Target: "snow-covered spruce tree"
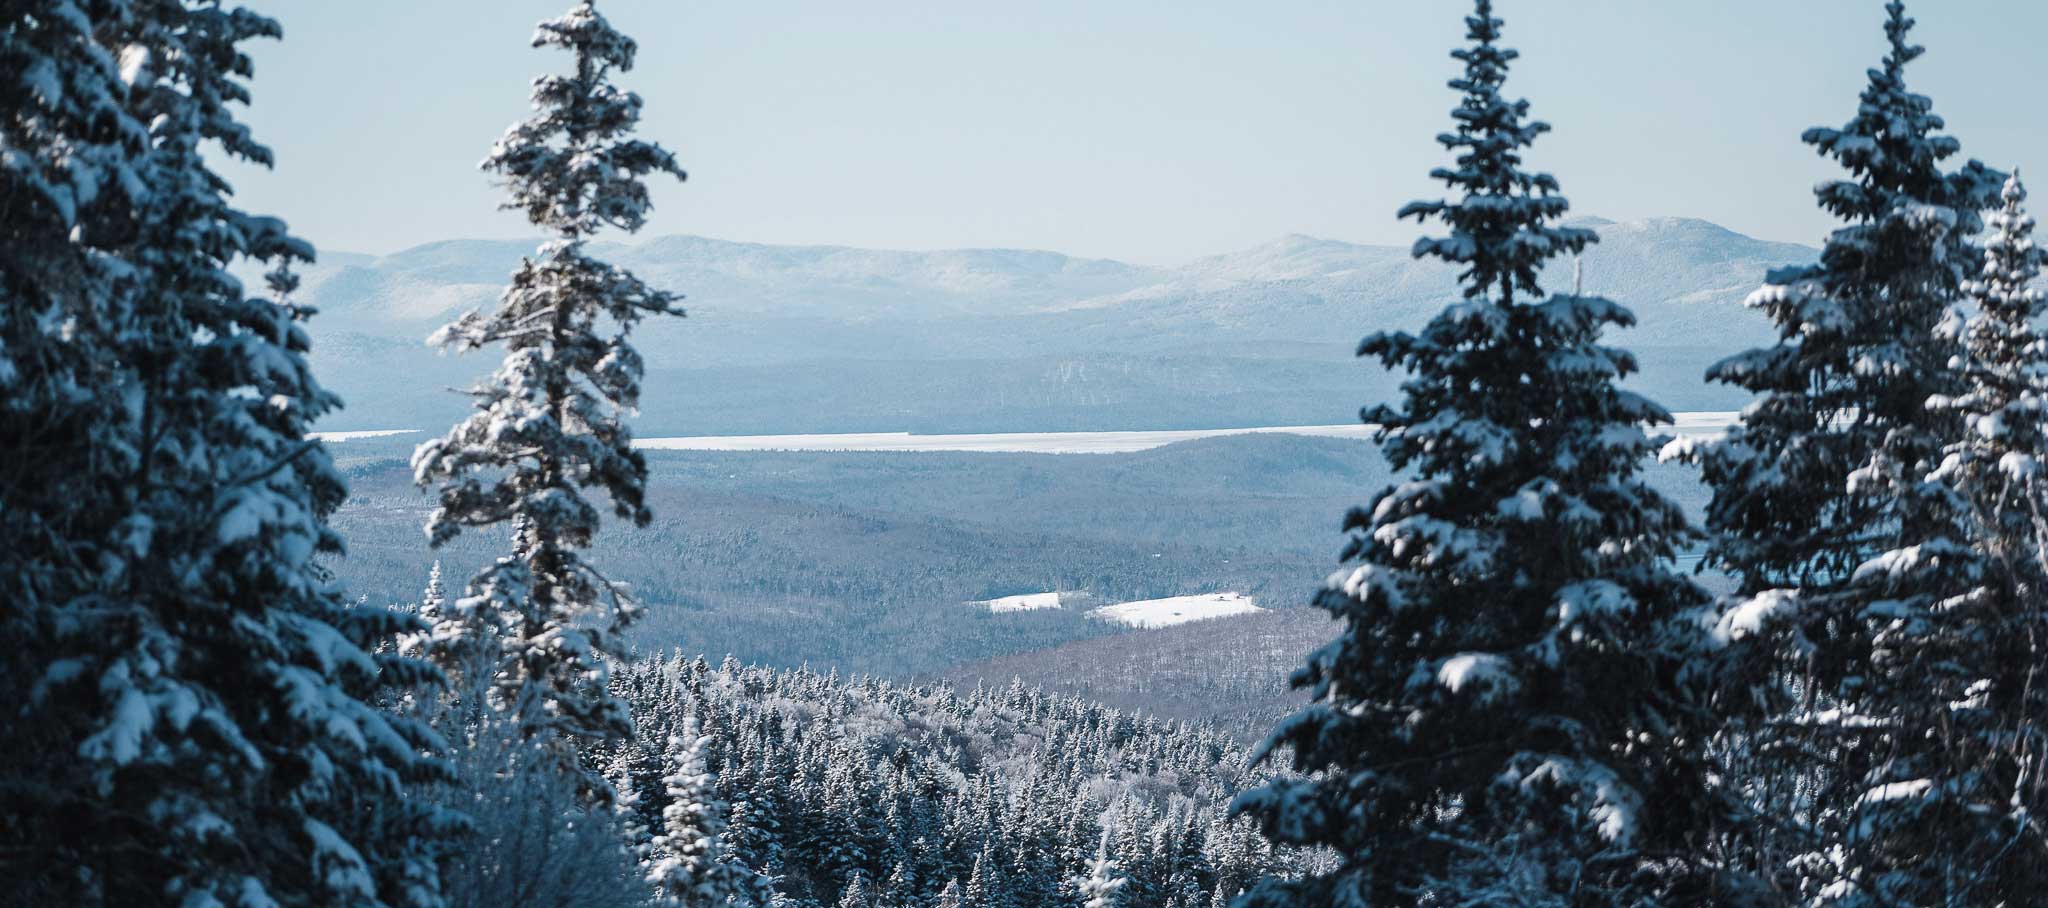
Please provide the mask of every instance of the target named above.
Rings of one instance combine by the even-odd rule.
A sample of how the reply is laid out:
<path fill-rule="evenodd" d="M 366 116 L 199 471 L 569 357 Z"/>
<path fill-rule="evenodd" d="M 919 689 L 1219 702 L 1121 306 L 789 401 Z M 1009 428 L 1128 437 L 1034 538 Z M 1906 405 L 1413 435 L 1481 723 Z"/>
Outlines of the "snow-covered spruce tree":
<path fill-rule="evenodd" d="M 1109 827 L 1105 827 L 1095 855 L 1088 864 L 1089 872 L 1087 876 L 1080 879 L 1077 884 L 1083 908 L 1116 908 L 1119 903 L 1118 892 L 1128 882 L 1117 874 L 1117 865 L 1109 856 L 1111 837 Z"/>
<path fill-rule="evenodd" d="M 1980 307 L 1961 332 L 1965 350 L 1956 358 L 1966 387 L 1960 397 L 1930 399 L 1931 412 L 1963 418 L 1962 431 L 1928 481 L 1960 518 L 1952 534 L 1888 552 L 1856 571 L 1850 591 L 1873 599 L 1858 616 L 1869 625 L 1868 663 L 1838 699 L 1871 724 L 1849 744 L 1876 748 L 1874 757 L 1850 763 L 1862 776 L 1842 779 L 1855 798 L 1828 815 L 1825 844 L 1801 864 L 1815 877 L 1808 884 L 1832 905 L 2001 906 L 2026 903 L 2048 888 L 2048 834 L 2038 819 L 2048 813 L 2048 691 L 2041 676 L 2048 666 L 2048 534 L 2048 489 L 2040 472 L 2048 452 L 2042 419 L 2048 398 L 2048 353 L 2032 322 L 2041 314 L 2042 296 L 2030 286 L 2041 273 L 2017 175 L 2004 186 L 2004 207 L 1991 216 L 1981 276 L 1963 287 Z"/>
<path fill-rule="evenodd" d="M 470 618 L 455 608 L 447 597 L 441 563 L 437 560 L 433 562 L 417 612 L 420 625 L 397 641 L 401 652 L 435 665 L 446 679 L 431 698 L 415 700 L 416 713 L 447 739 L 462 742 L 473 742 L 491 713 L 490 696 L 502 655 L 497 638 L 473 633 Z"/>
<path fill-rule="evenodd" d="M 1984 564 L 1971 550 L 1966 493 L 1932 475 L 1963 436 L 1967 407 L 1931 406 L 1967 392 L 1954 311 L 1979 266 L 1980 211 L 1994 204 L 1998 175 L 1974 161 L 1947 173 L 1941 164 L 1961 150 L 1925 97 L 1906 89 L 1904 68 L 1923 51 L 1908 41 L 1912 21 L 1896 1 L 1887 5 L 1888 51 L 1845 127 L 1809 129 L 1802 138 L 1849 173 L 1815 188 L 1821 207 L 1847 223 L 1831 235 L 1817 264 L 1774 271 L 1749 300 L 1775 322 L 1781 341 L 1717 363 L 1708 376 L 1758 395 L 1723 441 L 1692 449 L 1714 494 L 1708 508 L 1709 563 L 1737 577 L 1740 592 L 1722 628 L 1744 654 L 1750 699 L 1761 705 L 1761 718 L 1732 751 L 1731 777 L 1743 777 L 1778 819 L 1751 848 L 1759 866 L 1795 868 L 1779 886 L 1829 900 L 1885 899 L 1875 878 L 1926 859 L 1892 833 L 1859 820 L 1894 811 L 1881 803 L 1908 792 L 1889 783 L 1920 778 L 1905 755 L 1936 748 L 1947 700 L 1963 693 L 1935 681 L 1937 653 L 1962 644 L 1970 622 L 1956 608 Z"/>
<path fill-rule="evenodd" d="M 985 848 L 974 860 L 962 896 L 961 904 L 967 908 L 1007 908 L 1010 904 L 999 864 Z"/>
<path fill-rule="evenodd" d="M 446 614 L 447 600 L 441 562 L 437 558 L 431 565 L 428 579 L 418 606 L 417 613 L 424 623 L 430 626 L 440 620 Z"/>
<path fill-rule="evenodd" d="M 103 43 L 101 29 L 123 28 L 129 3 L 79 3 L 73 16 L 50 16 L 57 5 L 16 4 L 0 11 L 0 198 L 0 386 L 0 632 L 9 642 L 0 660 L 0 702 L 6 705 L 4 760 L 0 760 L 0 880 L 0 904 L 63 904 L 97 888 L 72 877 L 76 868 L 99 873 L 99 858 L 81 851 L 71 832 L 50 822 L 87 804 L 91 787 L 74 758 L 79 740 L 91 731 L 84 716 L 56 709 L 49 673 L 91 647 L 75 616 L 99 589 L 102 562 L 127 556 L 118 547 L 124 500 L 119 481 L 134 472 L 135 458 L 119 442 L 133 422 L 105 401 L 119 400 L 123 382 L 110 339 L 133 296 L 115 283 L 127 271 L 112 249 L 134 229 L 150 133 L 131 107 L 115 54 Z"/>
<path fill-rule="evenodd" d="M 376 648 L 407 624 L 396 612 L 350 607 L 313 559 L 342 548 L 326 521 L 346 488 L 307 426 L 338 403 L 310 375 L 304 310 L 286 299 L 295 282 L 284 266 L 312 255 L 279 221 L 236 210 L 208 155 L 269 164 L 270 154 L 235 117 L 251 71 L 241 43 L 280 34 L 276 22 L 237 7 L 152 0 L 17 4 L 3 13 L 0 184 L 8 239 L 0 256 L 0 445 L 9 449 L 0 470 L 0 585 L 10 642 L 7 666 L 8 741 L 0 787 L 0 871 L 6 896 L 32 905 L 439 905 L 436 844 L 454 822 L 401 795 L 401 787 L 443 776 L 430 732 L 371 705 L 380 688 L 425 680 L 426 666 Z M 251 296 L 227 269 L 244 259 L 276 263 L 269 297 Z"/>
<path fill-rule="evenodd" d="M 715 781 L 707 766 L 704 752 L 709 739 L 700 733 L 695 716 L 687 720 L 681 736 L 670 740 L 667 754 L 671 772 L 663 779 L 669 801 L 662 813 L 662 830 L 653 840 L 653 854 L 646 878 L 654 887 L 657 905 L 673 908 L 764 904 L 768 888 L 758 874 L 724 859 L 723 835 L 726 805 L 717 797 Z"/>
<path fill-rule="evenodd" d="M 564 766 L 574 764 L 572 741 L 629 738 L 632 729 L 625 708 L 606 691 L 607 655 L 635 608 L 626 591 L 581 557 L 599 526 L 599 512 L 584 491 L 601 491 L 616 515 L 643 526 L 651 517 L 644 503 L 645 461 L 633 448 L 625 417 L 637 404 L 642 364 L 626 335 L 643 316 L 677 314 L 676 297 L 585 253 L 587 240 L 607 226 L 631 232 L 642 226 L 651 204 L 643 178 L 653 173 L 684 175 L 670 152 L 632 137 L 642 101 L 611 83 L 611 73 L 631 68 L 637 45 L 610 25 L 587 0 L 562 17 L 541 23 L 532 43 L 571 51 L 575 72 L 538 78 L 531 94 L 536 113 L 502 137 L 482 167 L 505 178 L 512 207 L 555 236 L 515 273 L 496 311 L 487 316 L 472 312 L 438 332 L 434 341 L 467 351 L 503 344 L 504 364 L 472 393 L 477 411 L 440 439 L 423 444 L 413 458 L 418 483 L 439 485 L 439 504 L 427 531 L 437 547 L 467 528 L 510 524 L 514 550 L 476 575 L 452 611 L 462 630 L 434 638 L 444 651 L 482 642 L 495 650 L 493 705 L 530 738 L 561 739 Z M 603 798 L 603 779 L 586 773 L 591 795 Z"/>
<path fill-rule="evenodd" d="M 837 903 L 837 908 L 878 908 L 869 896 L 865 882 L 865 875 L 856 873 L 850 880 Z"/>
<path fill-rule="evenodd" d="M 2042 255 L 2032 237 L 2036 220 L 2024 209 L 2027 195 L 2017 171 L 2003 184 L 2001 208 L 1988 215 L 1981 274 L 1962 288 L 1977 310 L 1963 323 L 1961 363 L 1966 390 L 1960 398 L 1936 400 L 1932 408 L 1961 414 L 1964 422 L 1962 439 L 1952 444 L 1935 478 L 1963 493 L 1979 531 L 1973 542 L 2013 584 L 2033 583 L 2031 572 L 2048 571 L 2048 513 L 2048 478 L 2038 474 L 2048 457 L 2048 341 L 2034 325 L 2044 310 L 2044 294 L 2034 286 L 2041 279 Z"/>
<path fill-rule="evenodd" d="M 1497 45 L 1502 22 L 1479 0 L 1469 23 L 1453 131 L 1439 137 L 1457 163 L 1433 173 L 1461 197 L 1407 205 L 1401 215 L 1443 221 L 1450 235 L 1419 240 L 1413 252 L 1458 266 L 1464 294 L 1417 335 L 1384 332 L 1365 339 L 1360 353 L 1409 372 L 1401 405 L 1367 409 L 1389 462 L 1410 476 L 1347 516 L 1349 561 L 1316 600 L 1345 626 L 1294 678 L 1317 701 L 1278 727 L 1265 747 L 1290 749 L 1300 774 L 1241 795 L 1236 803 L 1279 845 L 1330 847 L 1340 858 L 1329 872 L 1261 882 L 1241 904 L 1252 906 L 1699 905 L 1732 898 L 1731 884 L 1700 859 L 1705 831 L 1724 809 L 1708 781 L 1701 741 L 1711 719 L 1687 688 L 1707 595 L 1670 565 L 1676 548 L 1696 537 L 1678 506 L 1650 489 L 1638 472 L 1655 443 L 1643 426 L 1670 420 L 1663 408 L 1615 387 L 1637 365 L 1629 353 L 1599 344 L 1601 330 L 1634 322 L 1620 305 L 1595 297 L 1545 296 L 1536 280 L 1543 263 L 1596 241 L 1591 231 L 1554 225 L 1568 208 L 1553 177 L 1523 170 L 1520 151 L 1548 128 L 1499 93 L 1515 53 Z"/>

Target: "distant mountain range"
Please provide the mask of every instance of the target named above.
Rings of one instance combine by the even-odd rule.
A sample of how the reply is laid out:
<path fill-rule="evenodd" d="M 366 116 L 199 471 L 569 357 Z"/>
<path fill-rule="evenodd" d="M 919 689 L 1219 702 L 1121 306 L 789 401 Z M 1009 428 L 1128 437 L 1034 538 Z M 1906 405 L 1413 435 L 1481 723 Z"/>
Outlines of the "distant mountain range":
<path fill-rule="evenodd" d="M 966 432 L 1192 428 L 1346 422 L 1360 406 L 1393 392 L 1394 379 L 1351 356 L 1358 338 L 1377 329 L 1415 329 L 1455 294 L 1454 272 L 1401 249 L 1291 236 L 1245 250 L 1163 268 L 1021 250 L 884 251 L 824 246 L 786 247 L 676 236 L 598 250 L 652 283 L 685 294 L 689 318 L 648 324 L 637 337 L 651 369 L 640 425 L 643 435 L 877 431 Z M 304 270 L 300 300 L 321 309 L 312 326 L 319 375 L 350 403 L 347 411 L 322 423 L 325 429 L 436 427 L 460 415 L 465 400 L 441 388 L 466 385 L 492 365 L 486 357 L 438 358 L 420 339 L 457 313 L 490 306 L 532 242 L 459 240 L 430 244 L 383 257 L 331 252 Z M 1636 309 L 1641 327 L 1615 338 L 1645 360 L 1644 388 L 1674 409 L 1726 409 L 1741 397 L 1700 383 L 1700 372 L 1715 358 L 1769 340 L 1768 324 L 1739 304 L 1771 268 L 1814 259 L 1814 248 L 1756 240 L 1703 221 L 1671 218 L 1619 223 L 1586 217 L 1602 238 L 1579 262 L 1583 291 L 1612 297 Z M 1574 265 L 1567 260 L 1544 274 L 1548 290 L 1570 291 Z"/>

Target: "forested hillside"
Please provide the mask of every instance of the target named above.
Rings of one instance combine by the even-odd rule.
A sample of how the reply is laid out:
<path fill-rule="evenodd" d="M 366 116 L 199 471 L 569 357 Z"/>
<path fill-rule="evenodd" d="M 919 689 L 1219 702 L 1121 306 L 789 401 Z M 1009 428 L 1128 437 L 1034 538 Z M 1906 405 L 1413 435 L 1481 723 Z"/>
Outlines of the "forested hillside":
<path fill-rule="evenodd" d="M 726 664 L 714 668 L 700 657 L 675 655 L 637 662 L 618 673 L 612 688 L 631 705 L 640 732 L 637 743 L 586 755 L 629 791 L 642 822 L 655 829 L 671 799 L 660 782 L 663 749 L 681 750 L 688 717 L 699 722 L 715 797 L 730 806 L 724 841 L 727 860 L 770 877 L 777 892 L 795 906 L 842 906 L 851 888 L 890 908 L 1079 908 L 1080 883 L 1102 844 L 1124 879 L 1124 905 L 1199 908 L 1221 905 L 1263 873 L 1288 872 L 1306 857 L 1275 852 L 1245 821 L 1226 818 L 1229 798 L 1266 778 L 1238 739 L 1212 726 L 1161 721 L 1017 684 L 959 689 Z"/>
<path fill-rule="evenodd" d="M 685 650 L 761 664 L 907 677 L 970 662 L 1120 632 L 1072 611 L 1050 610 L 994 615 L 967 602 L 1057 589 L 1089 591 L 1107 602 L 1221 591 L 1245 592 L 1269 609 L 1302 607 L 1343 540 L 1326 503 L 1387 482 L 1390 475 L 1376 449 L 1357 440 L 1265 434 L 1204 439 L 1128 454 L 1078 455 L 960 453 L 650 452 L 649 496 L 657 516 L 646 528 L 618 528 L 597 543 L 615 578 L 631 583 L 646 609 L 630 638 L 643 651 Z M 431 555 L 413 541 L 429 506 L 397 458 L 412 442 L 404 437 L 338 442 L 337 460 L 350 475 L 354 496 L 335 518 L 353 542 L 334 568 L 355 592 L 383 604 L 415 601 L 435 556 L 455 576 L 493 551 L 489 534 L 458 540 Z M 1689 470 L 1657 465 L 1647 473 L 1660 489 L 1692 506 L 1707 494 Z M 1227 634 L 1190 631 L 1216 648 L 1206 657 L 1230 664 L 1240 657 Z M 1017 665 L 1004 670 L 1050 686 L 1057 680 Z M 1281 686 L 1292 662 L 1276 665 L 1268 686 Z M 1147 656 L 1142 663 L 1172 673 L 1186 670 Z M 1222 711 L 1166 714 L 1224 718 Z"/>

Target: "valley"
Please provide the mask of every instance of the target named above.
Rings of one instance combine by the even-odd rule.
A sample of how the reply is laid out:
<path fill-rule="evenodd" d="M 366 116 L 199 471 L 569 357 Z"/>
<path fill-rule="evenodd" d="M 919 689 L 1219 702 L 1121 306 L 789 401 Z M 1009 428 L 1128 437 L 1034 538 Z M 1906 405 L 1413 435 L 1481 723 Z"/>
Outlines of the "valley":
<path fill-rule="evenodd" d="M 892 443 L 895 450 L 864 449 L 818 437 L 712 438 L 696 449 L 648 449 L 655 522 L 642 529 L 608 523 L 596 550 L 613 576 L 632 584 L 645 612 L 629 633 L 636 653 L 679 651 L 769 666 L 999 685 L 1018 677 L 1045 688 L 1170 718 L 1214 720 L 1247 733 L 1292 701 L 1285 676 L 1333 632 L 1322 611 L 1306 607 L 1342 547 L 1341 517 L 1393 478 L 1362 426 L 1217 432 L 1106 433 L 1077 440 L 1068 433 L 1005 433 L 981 450 L 945 437 L 922 449 L 919 436 L 891 433 L 856 437 Z M 354 493 L 335 521 L 350 540 L 349 554 L 333 564 L 348 589 L 378 604 L 414 602 L 436 557 L 450 578 L 465 577 L 504 543 L 492 534 L 467 534 L 438 554 L 420 534 L 431 500 L 412 486 L 405 460 L 424 434 L 359 434 L 329 445 Z M 1688 468 L 1654 464 L 1650 475 L 1659 488 L 1697 512 L 1705 494 Z M 1727 413 L 1679 414 L 1675 434 L 1719 432 Z M 1122 622 L 1090 617 L 1103 608 L 1128 608 Z M 1178 608 L 1220 599 L 1220 609 Z"/>
<path fill-rule="evenodd" d="M 1375 329 L 1416 329 L 1454 290 L 1448 275 L 1393 249 L 1298 237 L 1166 268 L 1016 251 L 888 252 L 837 247 L 777 247 L 677 236 L 603 249 L 657 283 L 689 289 L 689 319 L 649 325 L 643 345 L 650 367 L 635 430 L 652 467 L 649 527 L 606 526 L 594 555 L 634 588 L 645 613 L 629 633 L 634 653 L 679 650 L 770 666 L 973 683 L 1029 682 L 1170 718 L 1209 719 L 1248 731 L 1291 701 L 1284 678 L 1329 632 L 1319 610 L 1305 608 L 1342 548 L 1341 516 L 1393 479 L 1356 417 L 1360 405 L 1395 396 L 1399 378 L 1351 357 L 1354 339 Z M 460 394 L 488 360 L 436 354 L 418 339 L 461 309 L 489 305 L 524 244 L 458 240 L 381 257 L 334 254 L 310 270 L 300 296 L 321 309 L 314 346 L 324 377 L 351 405 L 319 426 L 355 490 L 336 522 L 352 543 L 334 567 L 347 588 L 374 603 L 413 602 L 437 556 L 452 579 L 467 576 L 504 543 L 492 533 L 469 533 L 435 554 L 420 535 L 430 502 L 410 484 L 409 451 L 461 413 Z M 1631 384 L 1678 412 L 1664 435 L 1708 438 L 1724 430 L 1742 399 L 1699 379 L 1709 363 L 1768 335 L 1740 301 L 1765 268 L 1810 258 L 1812 249 L 1755 241 L 1703 222 L 1671 218 L 1622 224 L 1595 220 L 1604 239 L 1578 263 L 1582 287 L 1636 307 L 1643 327 L 1620 333 L 1642 368 Z M 1655 484 L 1697 513 L 1705 494 L 1688 469 L 1652 466 Z M 1093 668 L 1113 652 L 1130 678 Z M 1209 682 L 1182 677 L 1189 665 L 1221 673 Z M 1572 280 L 1569 265 L 1545 273 L 1552 283 Z"/>

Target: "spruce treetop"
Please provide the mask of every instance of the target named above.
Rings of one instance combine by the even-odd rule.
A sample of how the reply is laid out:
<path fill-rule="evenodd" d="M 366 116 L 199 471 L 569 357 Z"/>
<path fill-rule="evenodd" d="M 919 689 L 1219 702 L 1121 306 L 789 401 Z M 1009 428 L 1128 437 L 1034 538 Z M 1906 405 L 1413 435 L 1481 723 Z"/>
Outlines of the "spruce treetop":
<path fill-rule="evenodd" d="M 1945 196 L 1949 188 L 1935 166 L 1961 150 L 1958 139 L 1936 133 L 1946 126 L 1944 119 L 1932 112 L 1932 100 L 1906 88 L 1905 67 L 1926 52 L 1923 47 L 1910 43 L 1909 34 L 1916 21 L 1906 16 L 1903 2 L 1894 1 L 1886 4 L 1887 51 L 1880 68 L 1871 69 L 1856 115 L 1842 128 L 1815 127 L 1804 132 L 1801 139 L 1822 155 L 1835 157 L 1857 180 L 1839 180 L 1821 184 L 1816 191 L 1824 208 L 1845 220 L 1871 219 L 1884 215 L 1893 194 L 1868 191 L 1880 186 L 1914 198 L 1933 201 Z"/>
<path fill-rule="evenodd" d="M 1928 412 L 1928 399 L 1960 393 L 1960 374 L 1949 365 L 1959 350 L 1958 336 L 1949 328 L 1964 285 L 1981 269 L 1981 253 L 1972 242 L 2004 176 L 1973 160 L 1951 171 L 1941 165 L 1961 150 L 1926 97 L 1906 88 L 1905 67 L 1924 52 L 1907 39 L 1913 22 L 1898 2 L 1887 4 L 1887 51 L 1881 67 L 1870 69 L 1855 115 L 1840 128 L 1809 128 L 1801 138 L 1848 173 L 1814 187 L 1818 205 L 1845 222 L 1829 236 L 1817 264 L 1775 270 L 1747 301 L 1775 322 L 1781 342 L 1727 358 L 1709 370 L 1709 378 L 1760 393 L 1724 442 L 1695 451 L 1716 494 L 1707 521 L 1718 532 L 1711 559 L 1738 575 L 1747 594 L 1802 586 L 1810 593 L 1846 580 L 1857 567 L 1919 529 L 1907 529 L 1907 515 L 1932 512 L 1918 503 L 1912 477 L 1922 475 L 1961 426 L 1953 412 Z"/>
<path fill-rule="evenodd" d="M 2027 193 L 2016 168 L 2000 190 L 2001 207 L 1986 217 L 1987 235 L 1983 244 L 1984 265 L 1977 279 L 1965 284 L 1963 289 L 1979 304 L 1980 313 L 1969 322 L 1963 338 L 1980 368 L 1987 365 L 2015 367 L 2017 379 L 2042 380 L 2039 346 L 2043 342 L 2033 322 L 2042 312 L 2044 294 L 2032 284 L 2041 269 L 2041 253 L 2031 237 L 2037 222 L 2025 209 Z"/>
<path fill-rule="evenodd" d="M 1419 239 L 1412 249 L 1416 257 L 1432 256 L 1466 268 L 1460 276 L 1466 298 L 1490 298 L 1504 305 L 1514 301 L 1518 293 L 1531 298 L 1543 296 L 1537 278 L 1543 264 L 1555 255 L 1578 252 L 1598 239 L 1592 230 L 1548 225 L 1569 210 L 1552 175 L 1523 171 L 1520 151 L 1550 129 L 1547 123 L 1527 119 L 1530 104 L 1525 100 L 1507 101 L 1500 93 L 1517 51 L 1498 46 L 1503 20 L 1493 17 L 1491 0 L 1480 0 L 1466 20 L 1471 46 L 1453 51 L 1452 56 L 1465 64 L 1464 75 L 1447 83 L 1464 96 L 1452 113 L 1457 130 L 1439 135 L 1437 140 L 1456 155 L 1456 168 L 1435 168 L 1430 175 L 1463 196 L 1460 201 L 1416 201 L 1401 208 L 1398 218 L 1438 219 L 1451 229 L 1450 237 Z"/>
<path fill-rule="evenodd" d="M 633 233 L 643 225 L 651 206 L 644 178 L 662 172 L 683 180 L 686 175 L 671 153 L 657 145 L 631 137 L 638 124 L 643 103 L 636 93 L 622 90 L 610 81 L 610 73 L 630 71 L 637 48 L 634 40 L 613 28 L 588 0 L 563 16 L 539 24 L 531 44 L 568 50 L 576 56 L 573 75 L 549 74 L 535 79 L 531 98 L 536 114 L 510 128 L 483 163 L 484 170 L 504 175 L 511 193 L 503 208 L 523 210 L 532 223 L 557 230 L 566 240 L 585 237 L 608 225 Z"/>

